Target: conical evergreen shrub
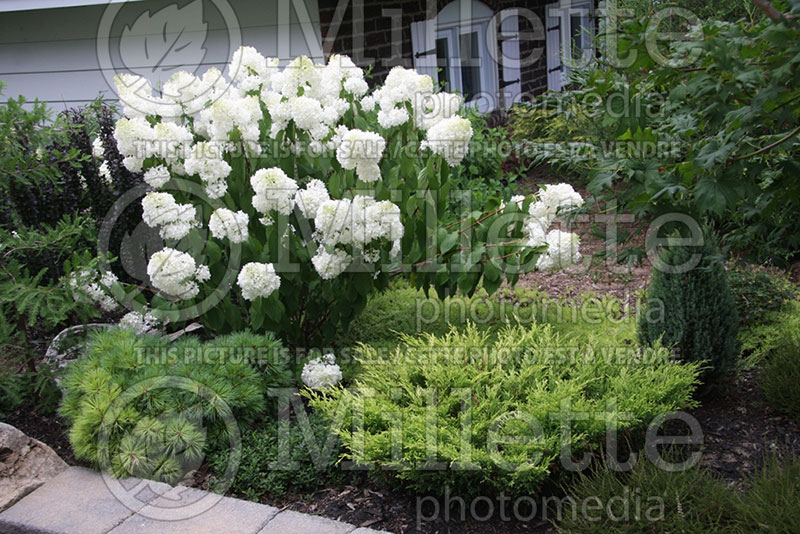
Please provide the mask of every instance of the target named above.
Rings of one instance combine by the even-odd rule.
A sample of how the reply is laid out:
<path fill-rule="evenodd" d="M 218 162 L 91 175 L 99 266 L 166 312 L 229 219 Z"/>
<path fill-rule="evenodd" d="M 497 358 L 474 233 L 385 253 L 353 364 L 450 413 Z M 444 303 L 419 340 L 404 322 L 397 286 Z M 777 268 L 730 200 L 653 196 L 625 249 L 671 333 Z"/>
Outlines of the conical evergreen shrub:
<path fill-rule="evenodd" d="M 654 268 L 647 294 L 647 308 L 639 317 L 639 337 L 642 344 L 654 344 L 659 338 L 664 345 L 674 347 L 679 358 L 688 361 L 705 361 L 707 366 L 702 377 L 706 381 L 727 373 L 734 367 L 738 352 L 737 335 L 739 322 L 735 301 L 727 283 L 727 275 L 718 250 L 713 241 L 706 240 L 701 246 L 679 246 L 673 242 L 664 249 L 660 256 L 660 264 Z"/>

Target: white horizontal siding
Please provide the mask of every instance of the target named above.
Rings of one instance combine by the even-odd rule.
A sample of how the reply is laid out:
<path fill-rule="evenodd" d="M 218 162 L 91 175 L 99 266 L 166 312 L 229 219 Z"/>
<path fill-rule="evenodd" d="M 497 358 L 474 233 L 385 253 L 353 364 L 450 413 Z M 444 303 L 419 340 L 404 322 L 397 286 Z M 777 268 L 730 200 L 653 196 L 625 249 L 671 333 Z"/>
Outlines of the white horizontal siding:
<path fill-rule="evenodd" d="M 74 8 L 4 13 L 0 18 L 0 79 L 7 84 L 3 99 L 23 95 L 30 100 L 36 98 L 54 104 L 63 104 L 69 107 L 90 101 L 100 94 L 113 99 L 114 94 L 106 79 L 113 76 L 113 72 L 103 72 L 98 57 L 97 29 L 106 5 Z M 292 8 L 290 26 L 279 27 L 278 0 L 262 2 L 258 0 L 228 0 L 238 19 L 243 44 L 255 47 L 265 56 L 281 58 L 284 63 L 296 56 L 306 54 L 317 60 L 321 59 L 319 15 L 316 0 L 293 0 L 298 3 L 304 1 L 311 21 L 304 32 Z M 206 51 L 197 74 L 212 66 L 224 70 L 229 60 L 228 32 L 217 24 L 208 24 L 208 30 L 189 26 L 183 29 L 183 37 L 203 42 Z M 174 70 L 184 70 L 182 65 L 164 64 L 157 74 L 147 75 L 155 83 L 165 81 Z M 156 12 L 169 3 L 142 0 L 142 9 Z M 134 65 L 138 74 L 153 73 L 146 65 Z M 118 49 L 118 35 L 111 38 L 111 50 Z M 101 40 L 99 46 L 109 48 L 108 40 Z"/>

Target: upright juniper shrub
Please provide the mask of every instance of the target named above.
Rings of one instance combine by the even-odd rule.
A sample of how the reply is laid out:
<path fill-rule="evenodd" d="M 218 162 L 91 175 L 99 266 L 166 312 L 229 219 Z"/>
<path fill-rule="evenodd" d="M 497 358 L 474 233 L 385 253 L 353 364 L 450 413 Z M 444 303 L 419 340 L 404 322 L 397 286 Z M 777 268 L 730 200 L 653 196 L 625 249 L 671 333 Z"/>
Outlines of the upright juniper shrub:
<path fill-rule="evenodd" d="M 654 269 L 646 301 L 663 306 L 663 313 L 642 313 L 639 320 L 639 337 L 642 344 L 653 344 L 660 340 L 665 345 L 674 346 L 680 359 L 693 362 L 702 361 L 708 362 L 703 378 L 710 379 L 725 374 L 733 368 L 738 354 L 737 338 L 739 321 L 735 302 L 728 285 L 726 273 L 718 252 L 713 242 L 706 241 L 699 246 L 679 246 L 673 243 L 664 249 L 660 257 L 661 265 Z"/>

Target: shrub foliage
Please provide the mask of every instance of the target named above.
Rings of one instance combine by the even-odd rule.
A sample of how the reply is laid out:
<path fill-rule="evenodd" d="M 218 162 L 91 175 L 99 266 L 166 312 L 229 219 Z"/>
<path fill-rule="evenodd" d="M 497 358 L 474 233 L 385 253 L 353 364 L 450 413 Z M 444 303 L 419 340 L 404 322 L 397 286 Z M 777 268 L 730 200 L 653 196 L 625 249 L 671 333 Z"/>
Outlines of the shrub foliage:
<path fill-rule="evenodd" d="M 535 494 L 541 485 L 561 469 L 556 465 L 566 444 L 574 453 L 597 449 L 606 432 L 606 418 L 627 414 L 619 424 L 620 430 L 645 427 L 656 415 L 692 405 L 691 395 L 697 380 L 698 364 L 676 364 L 664 348 L 637 349 L 629 346 L 622 359 L 617 348 L 581 344 L 554 333 L 548 325 L 535 325 L 529 329 L 511 326 L 498 333 L 495 343 L 471 325 L 462 333 L 455 330 L 444 336 L 403 337 L 401 346 L 388 355 L 363 346 L 359 359 L 363 368 L 351 388 L 306 393 L 313 408 L 336 427 L 349 460 L 368 465 L 413 491 L 439 495 L 447 484 L 460 496 L 494 491 Z M 574 422 L 569 437 L 562 437 L 558 416 L 563 410 L 590 416 Z"/>
<path fill-rule="evenodd" d="M 183 338 L 171 344 L 159 336 L 138 336 L 131 330 L 115 328 L 95 335 L 82 357 L 72 365 L 64 379 L 65 392 L 60 411 L 69 425 L 69 436 L 76 458 L 87 461 L 118 476 L 133 476 L 172 482 L 200 466 L 208 449 L 234 447 L 238 438 L 238 426 L 252 423 L 266 409 L 264 395 L 266 386 L 286 386 L 292 378 L 280 357 L 279 344 L 270 336 L 256 336 L 245 333 L 218 338 L 205 344 L 193 337 Z M 265 356 L 263 368 L 259 370 L 247 357 Z"/>

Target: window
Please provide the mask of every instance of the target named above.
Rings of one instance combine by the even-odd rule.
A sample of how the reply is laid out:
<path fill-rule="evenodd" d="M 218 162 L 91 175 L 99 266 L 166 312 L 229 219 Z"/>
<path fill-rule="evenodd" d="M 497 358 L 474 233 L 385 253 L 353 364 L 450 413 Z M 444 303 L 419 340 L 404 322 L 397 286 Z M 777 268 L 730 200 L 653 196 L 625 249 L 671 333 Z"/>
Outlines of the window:
<path fill-rule="evenodd" d="M 500 83 L 497 46 L 498 40 L 495 13 L 486 5 L 476 0 L 456 0 L 445 7 L 431 20 L 413 23 L 411 28 L 415 67 L 419 72 L 430 75 L 445 91 L 459 92 L 464 96 L 466 104 L 473 106 L 482 111 L 489 111 L 497 107 Z M 508 43 L 514 45 L 513 39 Z"/>
<path fill-rule="evenodd" d="M 548 79 L 548 89 L 559 91 L 568 83 L 569 70 L 587 65 L 593 56 L 593 2 L 589 0 L 573 0 L 566 3 L 556 2 L 546 6 L 546 36 Z"/>

